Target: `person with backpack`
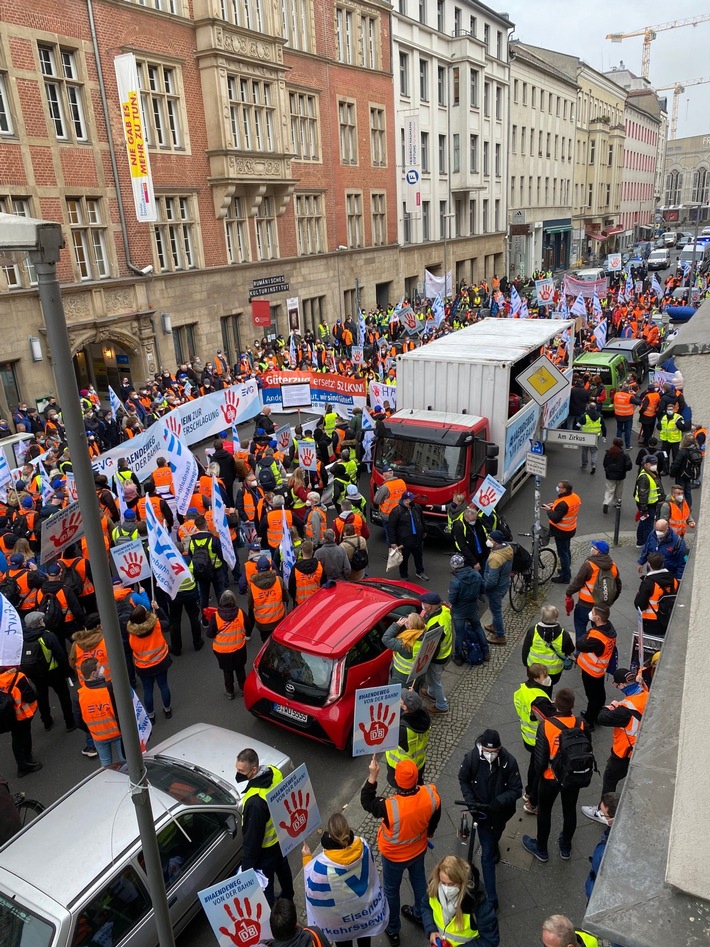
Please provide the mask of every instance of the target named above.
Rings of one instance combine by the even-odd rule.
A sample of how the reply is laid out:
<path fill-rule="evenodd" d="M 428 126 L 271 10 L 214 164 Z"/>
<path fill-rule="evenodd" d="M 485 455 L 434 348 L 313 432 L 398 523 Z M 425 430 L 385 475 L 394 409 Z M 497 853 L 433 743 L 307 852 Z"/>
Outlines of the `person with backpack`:
<path fill-rule="evenodd" d="M 90 563 L 88 558 L 81 555 L 81 548 L 79 544 L 71 544 L 64 552 L 58 561 L 61 568 L 61 575 L 63 586 L 71 588 L 77 596 L 86 615 L 96 612 L 96 596 L 92 578 Z"/>
<path fill-rule="evenodd" d="M 117 546 L 132 541 L 140 537 L 137 528 L 137 517 L 136 512 L 132 509 L 128 508 L 124 512 L 122 520 L 113 529 L 111 533 L 112 545 Z"/>
<path fill-rule="evenodd" d="M 207 522 L 204 516 L 198 516 L 195 520 L 196 532 L 191 535 L 189 539 L 187 552 L 190 569 L 199 588 L 200 604 L 201 610 L 209 606 L 210 588 L 213 587 L 218 602 L 226 586 L 222 550 L 219 538 L 211 533 L 207 527 Z"/>
<path fill-rule="evenodd" d="M 13 522 L 13 530 L 18 537 L 26 539 L 29 543 L 31 548 L 34 553 L 38 553 L 40 548 L 40 532 L 41 526 L 39 513 L 36 511 L 34 499 L 30 496 L 24 496 L 21 501 Z"/>
<path fill-rule="evenodd" d="M 605 453 L 603 460 L 603 464 L 605 475 L 605 490 L 602 508 L 602 512 L 607 515 L 610 505 L 620 506 L 622 498 L 625 478 L 627 474 L 632 468 L 631 456 L 624 450 L 622 438 L 615 437 L 611 445 Z"/>
<path fill-rule="evenodd" d="M 483 579 L 480 571 L 473 568 L 466 560 L 462 554 L 456 553 L 450 559 L 452 576 L 448 591 L 448 597 L 454 629 L 454 648 L 453 663 L 460 667 L 467 663 L 481 663 L 490 661 L 490 648 L 479 616 L 479 599 L 483 592 Z M 476 652 L 474 661 L 471 657 L 472 648 Z"/>
<path fill-rule="evenodd" d="M 343 528 L 342 538 L 340 544 L 345 550 L 351 565 L 350 581 L 359 581 L 365 576 L 369 561 L 369 553 L 365 536 L 358 534 L 354 523 L 347 523 Z"/>
<path fill-rule="evenodd" d="M 621 692 L 621 697 L 613 700 L 600 711 L 598 722 L 600 726 L 613 727 L 612 749 L 603 774 L 601 797 L 608 793 L 615 792 L 620 781 L 626 777 L 649 696 L 649 691 L 642 679 L 642 672 L 637 673 L 625 668 L 618 668 L 613 677 L 613 686 Z M 582 806 L 581 811 L 586 817 L 605 824 L 605 820 L 599 806 Z"/>
<path fill-rule="evenodd" d="M 639 573 L 643 573 L 649 555 L 653 552 L 658 552 L 663 555 L 664 565 L 678 580 L 682 580 L 689 550 L 683 538 L 677 535 L 671 528 L 667 520 L 659 519 L 655 523 L 654 528 L 649 535 L 642 549 L 638 561 Z"/>
<path fill-rule="evenodd" d="M 555 714 L 539 723 L 535 746 L 535 766 L 539 775 L 537 825 L 536 836 L 522 835 L 522 846 L 539 861 L 545 863 L 549 860 L 548 843 L 551 826 L 551 815 L 555 800 L 560 796 L 563 814 L 563 827 L 558 839 L 560 856 L 565 860 L 571 859 L 572 843 L 577 824 L 577 806 L 579 791 L 589 785 L 596 767 L 590 739 L 583 720 L 578 720 L 573 713 L 575 698 L 573 691 L 562 687 L 554 697 Z"/>
<path fill-rule="evenodd" d="M 513 695 L 513 703 L 520 721 L 522 739 L 526 751 L 530 755 L 525 790 L 523 797 L 524 802 L 523 809 L 527 814 L 536 815 L 538 802 L 538 776 L 535 766 L 535 758 L 534 751 L 539 721 L 555 714 L 555 708 L 551 701 L 552 688 L 553 684 L 547 668 L 541 664 L 532 664 L 527 667 L 527 680 L 520 685 Z"/>
<path fill-rule="evenodd" d="M 611 606 L 618 598 L 623 588 L 618 568 L 609 554 L 609 545 L 605 540 L 592 540 L 590 553 L 582 564 L 577 574 L 566 589 L 565 600 L 567 615 L 574 607 L 574 623 L 577 640 L 586 634 L 591 609 L 595 604 Z M 573 596 L 578 593 L 578 600 L 575 606 Z"/>
<path fill-rule="evenodd" d="M 243 694 L 246 678 L 247 642 L 251 636 L 252 624 L 237 603 L 235 594 L 229 589 L 222 594 L 217 608 L 210 617 L 206 637 L 212 640 L 214 653 L 219 667 L 223 673 L 225 697 L 230 700 L 234 700 L 236 695 L 235 678 Z"/>
<path fill-rule="evenodd" d="M 655 637 L 661 637 L 665 635 L 676 598 L 679 582 L 665 566 L 663 556 L 660 552 L 650 553 L 648 560 L 648 571 L 641 581 L 640 587 L 634 600 L 634 606 L 641 610 L 643 622 L 643 634 Z"/>
<path fill-rule="evenodd" d="M 267 448 L 257 462 L 256 473 L 258 483 L 262 490 L 268 493 L 282 490 L 285 485 L 287 477 L 286 473 L 283 467 L 276 459 L 274 455 L 274 451 L 272 447 Z"/>
<path fill-rule="evenodd" d="M 670 475 L 675 478 L 675 484 L 681 487 L 688 507 L 692 507 L 692 484 L 699 480 L 703 454 L 692 433 L 687 433 L 683 437 L 679 450 L 670 467 Z"/>
<path fill-rule="evenodd" d="M 49 700 L 49 688 L 53 690 L 57 696 L 63 716 L 67 733 L 76 730 L 71 699 L 67 679 L 74 675 L 69 664 L 66 651 L 54 634 L 45 628 L 43 613 L 35 611 L 28 614 L 24 621 L 22 656 L 20 668 L 32 683 L 37 694 L 38 710 L 46 731 L 52 730 L 54 723 Z"/>
<path fill-rule="evenodd" d="M 86 617 L 84 610 L 78 597 L 71 587 L 63 582 L 61 565 L 57 562 L 52 562 L 47 566 L 45 579 L 42 585 L 36 610 L 43 612 L 45 617 L 45 627 L 56 634 L 67 643 L 71 639 L 73 632 L 85 625 Z"/>
<path fill-rule="evenodd" d="M 659 518 L 668 521 L 671 528 L 678 536 L 685 537 L 688 528 L 694 529 L 696 525 L 691 513 L 691 508 L 685 497 L 683 485 L 675 484 L 672 489 L 671 493 L 661 504 L 659 510 Z"/>
<path fill-rule="evenodd" d="M 38 708 L 37 694 L 30 680 L 17 666 L 0 666 L 0 733 L 10 733 L 12 750 L 17 766 L 17 777 L 21 778 L 30 773 L 36 772 L 42 769 L 42 763 L 34 759 L 33 752 L 31 725 Z"/>
<path fill-rule="evenodd" d="M 592 627 L 586 635 L 577 641 L 576 648 L 578 654 L 577 663 L 582 673 L 582 682 L 587 700 L 587 708 L 581 715 L 589 732 L 594 731 L 598 715 L 606 700 L 605 676 L 609 669 L 617 652 L 617 633 L 609 618 L 611 609 L 607 606 L 594 604 L 589 616 Z"/>
<path fill-rule="evenodd" d="M 481 866 L 487 896 L 494 910 L 498 909 L 495 866 L 499 857 L 499 842 L 507 823 L 515 814 L 517 801 L 524 793 L 518 764 L 514 756 L 502 746 L 498 730 L 486 729 L 476 740 L 474 748 L 465 756 L 458 773 L 459 786 L 465 802 L 474 812 L 479 813 L 478 831 L 481 848 Z"/>

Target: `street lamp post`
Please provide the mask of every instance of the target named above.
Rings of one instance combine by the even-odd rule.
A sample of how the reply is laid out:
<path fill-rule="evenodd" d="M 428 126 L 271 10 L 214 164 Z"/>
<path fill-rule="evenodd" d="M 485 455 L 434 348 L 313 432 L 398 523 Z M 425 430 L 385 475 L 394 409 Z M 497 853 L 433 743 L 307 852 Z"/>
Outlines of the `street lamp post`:
<path fill-rule="evenodd" d="M 146 872 L 160 947 L 175 947 L 149 793 L 149 785 L 142 755 L 113 591 L 113 584 L 104 543 L 99 509 L 96 499 L 92 466 L 88 451 L 79 395 L 72 365 L 72 357 L 56 266 L 65 243 L 60 224 L 0 213 L 0 253 L 28 255 L 36 271 L 39 296 L 47 331 L 47 338 L 52 353 L 53 367 L 81 510 L 102 629 L 107 646 L 112 675 L 112 683 L 126 757 L 131 796 L 134 803 L 146 868 Z M 46 857 L 57 857 L 57 853 L 46 853 Z"/>
<path fill-rule="evenodd" d="M 687 201 L 682 205 L 686 209 L 696 209 L 693 243 L 693 257 L 690 274 L 689 283 L 692 290 L 692 282 L 693 276 L 697 269 L 697 255 L 698 251 L 697 244 L 700 213 L 699 215 L 700 208 L 703 206 L 701 201 Z M 702 252 L 700 256 L 702 259 Z"/>

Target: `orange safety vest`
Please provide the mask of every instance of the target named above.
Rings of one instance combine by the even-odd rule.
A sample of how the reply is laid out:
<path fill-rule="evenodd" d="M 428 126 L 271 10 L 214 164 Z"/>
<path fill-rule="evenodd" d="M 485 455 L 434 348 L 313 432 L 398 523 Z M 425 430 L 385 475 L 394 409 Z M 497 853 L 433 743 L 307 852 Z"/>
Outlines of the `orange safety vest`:
<path fill-rule="evenodd" d="M 248 489 L 244 489 L 242 495 L 244 511 L 248 521 L 255 522 L 260 519 L 262 515 L 264 502 L 263 493 L 255 504 L 252 493 Z"/>
<path fill-rule="evenodd" d="M 269 589 L 262 589 L 255 585 L 251 580 L 249 586 L 251 590 L 253 602 L 254 619 L 256 623 L 262 626 L 272 625 L 281 620 L 285 614 L 281 584 L 277 580 Z"/>
<path fill-rule="evenodd" d="M 679 586 L 679 581 L 673 576 L 673 583 L 669 592 L 668 587 L 664 587 L 654 581 L 654 587 L 649 600 L 647 607 L 642 613 L 642 618 L 647 621 L 656 621 L 658 617 L 658 611 L 660 600 L 665 593 L 671 594 L 675 593 Z"/>
<path fill-rule="evenodd" d="M 101 742 L 120 738 L 121 734 L 109 691 L 106 686 L 91 688 L 83 686 L 79 688 L 78 696 L 82 717 L 93 739 Z"/>
<path fill-rule="evenodd" d="M 602 655 L 598 656 L 591 652 L 580 652 L 577 659 L 577 663 L 579 668 L 591 676 L 598 678 L 603 676 L 606 671 L 616 643 L 615 639 L 606 637 L 595 628 L 588 633 L 588 637 L 598 639 L 604 643 L 604 651 Z"/>
<path fill-rule="evenodd" d="M 41 588 L 32 588 L 34 589 L 29 589 L 22 595 L 19 603 L 16 607 L 17 611 L 23 615 L 32 611 L 36 611 L 39 605 L 41 592 Z"/>
<path fill-rule="evenodd" d="M 592 575 L 579 592 L 579 601 L 594 605 L 594 597 L 593 593 L 601 570 L 598 565 L 590 561 L 589 564 L 592 570 Z M 611 571 L 616 579 L 618 576 L 618 569 L 615 564 L 612 564 Z"/>
<path fill-rule="evenodd" d="M 86 596 L 94 593 L 95 589 L 92 583 L 87 577 L 87 559 L 82 556 L 71 559 L 67 559 L 61 558 L 59 561 L 64 564 L 67 571 L 73 567 L 75 572 L 81 579 L 83 583 L 83 590 L 79 593 L 80 597 Z"/>
<path fill-rule="evenodd" d="M 28 582 L 28 578 L 30 571 L 28 568 L 22 567 L 18 569 L 10 568 L 6 574 L 8 578 L 13 578 L 17 584 L 22 599 L 25 599 L 30 594 L 30 590 Z"/>
<path fill-rule="evenodd" d="M 213 641 L 213 651 L 216 653 L 230 653 L 239 650 L 245 646 L 246 642 L 246 636 L 243 613 L 240 608 L 237 614 L 236 618 L 231 621 L 226 621 L 216 612 L 215 619 L 218 631 Z"/>
<path fill-rule="evenodd" d="M 16 524 L 19 517 L 25 518 L 28 533 L 27 537 L 29 541 L 33 541 L 37 539 L 37 527 L 39 515 L 36 511 L 32 510 L 25 512 L 19 509 L 16 515 Z"/>
<path fill-rule="evenodd" d="M 568 511 L 559 522 L 554 523 L 555 528 L 565 532 L 575 532 L 577 525 L 577 518 L 581 503 L 580 497 L 574 493 L 569 494 L 569 495 L 557 498 L 552 505 L 553 510 L 562 502 L 567 503 Z"/>
<path fill-rule="evenodd" d="M 327 513 L 326 508 L 320 507 L 312 507 L 308 512 L 304 528 L 305 538 L 310 540 L 318 544 L 322 542 L 324 533 L 327 528 Z M 318 536 L 316 534 L 313 526 L 312 515 L 316 509 L 320 514 L 320 523 Z"/>
<path fill-rule="evenodd" d="M 84 683 L 85 679 L 81 671 L 81 666 L 86 659 L 91 658 L 95 658 L 100 666 L 104 668 L 104 677 L 107 681 L 111 679 L 111 675 L 108 660 L 108 655 L 104 639 L 102 639 L 93 649 L 85 650 L 75 643 L 75 667 L 80 685 Z"/>
<path fill-rule="evenodd" d="M 276 510 L 272 510 L 267 513 L 267 543 L 270 548 L 277 549 L 283 537 L 283 514 L 281 509 Z M 290 529 L 293 524 L 292 512 L 288 509 L 285 513 L 287 527 Z"/>
<path fill-rule="evenodd" d="M 151 478 L 156 488 L 158 489 L 167 487 L 172 494 L 174 491 L 174 486 L 171 468 L 167 465 L 162 467 L 158 467 L 152 471 Z"/>
<path fill-rule="evenodd" d="M 631 393 L 618 390 L 614 396 L 613 402 L 614 412 L 617 417 L 632 417 L 636 408 L 631 402 Z"/>
<path fill-rule="evenodd" d="M 104 543 L 107 553 L 111 546 L 111 539 L 109 531 L 107 517 L 103 512 L 101 518 L 101 524 L 104 537 Z M 81 547 L 84 558 L 89 558 L 88 545 L 84 536 L 81 540 Z"/>
<path fill-rule="evenodd" d="M 645 690 L 637 694 L 626 697 L 617 704 L 627 708 L 632 712 L 631 719 L 625 727 L 615 727 L 613 731 L 612 754 L 623 759 L 630 756 L 635 745 L 641 720 L 649 697 L 649 692 Z"/>
<path fill-rule="evenodd" d="M 333 522 L 333 527 L 337 540 L 341 541 L 342 534 L 345 526 L 345 521 L 338 515 Z M 357 536 L 362 536 L 363 520 L 362 516 L 354 510 L 352 510 L 354 518 L 351 523 L 354 527 Z"/>
<path fill-rule="evenodd" d="M 206 508 L 204 501 L 203 495 L 198 491 L 192 495 L 190 501 L 189 506 L 196 509 L 198 513 L 204 515 Z"/>
<path fill-rule="evenodd" d="M 19 722 L 26 719 L 31 719 L 37 711 L 37 701 L 27 701 L 23 700 L 22 694 L 17 684 L 18 679 L 26 677 L 21 671 L 11 669 L 0 673 L 0 691 L 3 691 L 11 696 L 14 702 L 14 707 L 15 719 Z"/>
<path fill-rule="evenodd" d="M 186 520 L 178 529 L 178 538 L 181 542 L 195 533 L 199 531 L 194 522 L 194 520 Z"/>
<path fill-rule="evenodd" d="M 669 498 L 669 512 L 668 521 L 671 528 L 676 534 L 682 537 L 687 533 L 687 522 L 691 512 L 690 508 L 685 498 L 679 507 L 675 501 Z"/>
<path fill-rule="evenodd" d="M 201 494 L 208 499 L 211 499 L 212 489 L 212 476 L 202 475 L 198 481 L 198 489 Z"/>
<path fill-rule="evenodd" d="M 655 417 L 660 400 L 660 394 L 657 392 L 646 392 L 647 407 L 642 412 L 642 416 L 647 417 Z"/>
<path fill-rule="evenodd" d="M 54 592 L 53 592 L 64 615 L 64 622 L 68 623 L 74 620 L 74 616 L 69 607 L 64 590 L 60 589 Z M 42 593 L 42 596 L 39 601 L 42 601 L 45 593 Z"/>
<path fill-rule="evenodd" d="M 547 720 L 543 720 L 544 733 L 549 745 L 549 758 L 550 762 L 556 757 L 559 747 L 559 743 L 561 730 Z M 584 729 L 583 721 L 578 722 L 574 715 L 562 717 L 555 715 L 555 720 L 567 728 L 571 728 L 577 725 Z M 542 775 L 544 779 L 554 780 L 556 778 L 549 762 L 547 768 Z"/>
<path fill-rule="evenodd" d="M 432 783 L 417 787 L 417 792 L 407 796 L 396 794 L 385 799 L 387 818 L 381 821 L 378 831 L 378 847 L 382 856 L 393 862 L 406 862 L 425 852 L 427 848 L 428 826 L 434 813 L 440 805 L 440 798 L 436 788 Z"/>
<path fill-rule="evenodd" d="M 296 598 L 296 605 L 300 605 L 318 591 L 320 587 L 323 570 L 323 565 L 319 562 L 315 571 L 310 574 L 306 574 L 297 568 L 294 570 L 296 589 L 295 600 Z"/>
<path fill-rule="evenodd" d="M 140 520 L 146 520 L 146 504 L 149 501 L 154 511 L 156 518 L 160 523 L 164 523 L 164 516 L 161 509 L 161 497 L 148 495 L 140 498 L 137 505 L 137 509 Z"/>
<path fill-rule="evenodd" d="M 248 587 L 252 578 L 257 573 L 257 565 L 258 559 L 264 553 L 260 553 L 258 557 L 253 559 L 248 559 L 244 562 L 243 569 L 246 581 Z"/>
<path fill-rule="evenodd" d="M 405 482 L 399 477 L 387 482 L 388 491 L 389 495 L 379 506 L 380 513 L 385 516 L 389 516 L 396 506 L 407 488 Z"/>
<path fill-rule="evenodd" d="M 146 636 L 139 636 L 129 633 L 129 644 L 134 656 L 134 662 L 137 669 L 149 668 L 157 665 L 168 656 L 168 647 L 161 628 L 160 622 L 156 620 L 155 624 L 151 632 Z"/>

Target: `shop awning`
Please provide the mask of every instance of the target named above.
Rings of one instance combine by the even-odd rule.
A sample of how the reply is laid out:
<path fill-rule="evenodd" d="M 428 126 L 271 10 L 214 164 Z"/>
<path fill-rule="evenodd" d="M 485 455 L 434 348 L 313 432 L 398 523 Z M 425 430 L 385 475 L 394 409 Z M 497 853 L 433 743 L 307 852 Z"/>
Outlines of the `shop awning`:
<path fill-rule="evenodd" d="M 569 232 L 573 230 L 573 226 L 571 225 L 554 226 L 549 228 L 545 227 L 543 223 L 543 230 L 545 234 L 551 234 Z"/>
<path fill-rule="evenodd" d="M 614 236 L 623 232 L 623 226 L 619 225 L 613 227 L 607 228 L 605 232 L 606 237 Z"/>
<path fill-rule="evenodd" d="M 593 233 L 585 233 L 585 237 L 602 242 L 607 239 L 606 235 L 599 233 Z"/>

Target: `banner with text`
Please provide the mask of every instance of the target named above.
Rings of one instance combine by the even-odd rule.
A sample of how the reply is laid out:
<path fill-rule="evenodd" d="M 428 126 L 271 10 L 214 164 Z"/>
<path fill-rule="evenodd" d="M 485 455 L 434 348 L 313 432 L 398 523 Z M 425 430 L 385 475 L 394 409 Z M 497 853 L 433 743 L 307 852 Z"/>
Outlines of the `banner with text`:
<path fill-rule="evenodd" d="M 605 297 L 608 291 L 608 282 L 606 278 L 594 281 L 578 280 L 566 275 L 564 278 L 564 291 L 565 295 L 577 298 L 580 294 L 585 298 L 593 298 L 595 291 L 600 298 Z"/>
<path fill-rule="evenodd" d="M 392 409 L 396 409 L 397 405 L 397 386 L 392 386 L 384 384 L 380 382 L 371 381 L 369 384 L 369 403 L 372 408 L 378 405 L 383 407 L 386 400 Z"/>
<path fill-rule="evenodd" d="M 280 413 L 297 409 L 282 397 L 282 385 L 284 389 L 294 386 L 309 386 L 311 403 L 310 410 L 320 414 L 324 413 L 326 404 L 330 404 L 342 417 L 350 417 L 354 408 L 366 406 L 366 380 L 332 373 L 292 372 L 284 373 L 275 371 L 265 373 L 262 377 L 261 398 L 264 406 L 268 406 Z"/>
<path fill-rule="evenodd" d="M 127 151 L 136 215 L 138 222 L 149 222 L 157 220 L 157 211 L 150 166 L 148 146 L 145 133 L 141 99 L 141 86 L 138 75 L 135 54 L 127 53 L 115 57 L 114 61 L 119 99 L 121 106 L 121 118 Z"/>
<path fill-rule="evenodd" d="M 83 519 L 79 505 L 79 501 L 75 501 L 42 523 L 40 560 L 41 564 L 58 557 L 67 546 L 79 540 L 84 534 Z"/>
<path fill-rule="evenodd" d="M 390 684 L 382 686 L 358 689 L 355 694 L 355 710 L 353 726 L 352 755 L 355 757 L 396 748 L 399 743 L 399 733 L 401 684 Z"/>
<path fill-rule="evenodd" d="M 310 833 L 321 825 L 321 819 L 309 775 L 304 762 L 267 793 L 266 802 L 275 828 L 282 854 L 286 857 L 295 847 L 300 847 Z"/>

